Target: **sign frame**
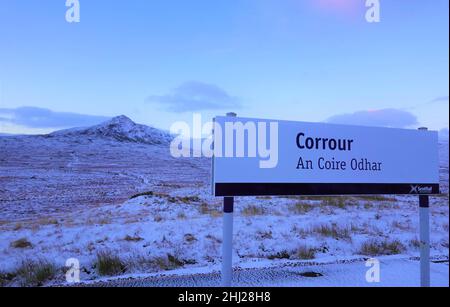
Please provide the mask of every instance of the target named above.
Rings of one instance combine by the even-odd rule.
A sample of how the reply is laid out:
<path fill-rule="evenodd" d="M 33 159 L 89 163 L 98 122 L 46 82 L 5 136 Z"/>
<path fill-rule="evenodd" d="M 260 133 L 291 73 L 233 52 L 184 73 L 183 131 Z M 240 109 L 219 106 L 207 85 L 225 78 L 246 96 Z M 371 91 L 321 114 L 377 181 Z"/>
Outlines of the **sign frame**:
<path fill-rule="evenodd" d="M 336 196 L 340 195 L 351 196 L 378 195 L 440 195 L 439 169 L 437 164 L 436 176 L 432 182 L 417 182 L 413 181 L 403 182 L 339 182 L 317 181 L 317 179 L 310 182 L 293 182 L 292 180 L 268 182 L 257 182 L 249 181 L 245 182 L 220 180 L 216 180 L 218 159 L 227 159 L 224 157 L 217 158 L 213 155 L 212 164 L 212 194 L 217 197 L 258 196 L 292 196 L 296 195 L 309 196 Z M 427 133 L 428 144 L 433 143 L 429 140 L 435 137 L 436 148 L 435 152 L 436 156 L 436 161 L 438 161 L 438 133 L 435 131 L 420 131 L 408 129 L 363 127 L 346 125 L 341 125 L 322 123 L 311 123 L 287 121 L 274 121 L 272 122 L 305 125 L 327 126 L 329 130 L 342 128 L 349 129 L 362 130 L 366 129 L 372 134 L 380 132 L 399 134 L 405 139 L 404 134 L 408 134 L 409 138 L 416 133 L 419 140 L 424 137 L 424 133 Z M 214 120 L 215 125 L 220 125 L 218 118 L 223 122 L 273 121 L 268 119 L 261 119 L 230 117 L 216 117 Z M 238 170 L 231 170 L 236 174 Z M 357 143 L 352 146 L 357 147 Z"/>

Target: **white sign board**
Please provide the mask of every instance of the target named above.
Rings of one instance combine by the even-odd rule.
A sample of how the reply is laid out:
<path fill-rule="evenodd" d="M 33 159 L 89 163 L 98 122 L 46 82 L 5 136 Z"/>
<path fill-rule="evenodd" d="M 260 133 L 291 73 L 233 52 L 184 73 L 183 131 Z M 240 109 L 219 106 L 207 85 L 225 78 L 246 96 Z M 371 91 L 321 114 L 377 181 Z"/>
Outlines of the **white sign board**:
<path fill-rule="evenodd" d="M 439 194 L 438 132 L 339 125 L 329 124 L 226 117 L 216 117 L 214 131 L 213 186 L 213 193 L 217 196 L 305 195 L 354 195 L 377 194 L 417 194 L 426 195 Z"/>

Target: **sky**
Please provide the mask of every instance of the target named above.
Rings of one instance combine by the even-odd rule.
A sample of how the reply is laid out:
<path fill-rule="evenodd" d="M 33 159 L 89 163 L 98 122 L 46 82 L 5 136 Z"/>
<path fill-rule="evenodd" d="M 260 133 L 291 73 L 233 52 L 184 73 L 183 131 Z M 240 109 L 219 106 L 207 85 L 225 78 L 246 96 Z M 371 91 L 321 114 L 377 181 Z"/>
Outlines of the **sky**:
<path fill-rule="evenodd" d="M 448 0 L 380 0 L 380 23 L 368 23 L 365 18 L 367 10 L 365 0 L 86 0 L 80 0 L 80 23 L 66 22 L 66 0 L 0 0 L 0 133 L 44 133 L 68 127 L 91 125 L 121 114 L 141 123 L 167 130 L 176 121 L 192 122 L 193 112 L 202 113 L 204 122 L 230 111 L 246 117 L 412 128 L 423 126 L 448 132 L 449 120 L 449 65 Z"/>

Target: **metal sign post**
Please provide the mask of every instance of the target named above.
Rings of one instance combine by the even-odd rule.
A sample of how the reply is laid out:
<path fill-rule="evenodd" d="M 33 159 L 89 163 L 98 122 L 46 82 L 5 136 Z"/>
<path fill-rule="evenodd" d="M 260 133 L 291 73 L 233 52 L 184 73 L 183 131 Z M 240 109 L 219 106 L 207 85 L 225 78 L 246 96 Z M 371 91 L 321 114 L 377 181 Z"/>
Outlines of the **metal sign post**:
<path fill-rule="evenodd" d="M 430 280 L 430 228 L 429 205 L 429 196 L 422 195 L 418 198 L 420 198 L 420 250 L 421 274 L 421 287 L 431 287 Z"/>
<path fill-rule="evenodd" d="M 222 287 L 232 287 L 232 279 L 233 271 L 232 266 L 233 230 L 234 208 L 234 197 L 224 197 L 223 216 L 223 232 L 222 255 Z M 230 117 L 235 117 L 238 115 L 234 113 L 228 113 L 227 116 Z"/>
<path fill-rule="evenodd" d="M 420 256 L 421 278 L 421 287 L 431 287 L 430 278 L 430 226 L 429 203 L 429 195 L 419 195 L 419 203 L 420 235 Z M 427 131 L 429 128 L 420 128 L 419 130 L 423 131 Z"/>
<path fill-rule="evenodd" d="M 225 197 L 224 200 L 223 225 L 223 248 L 222 252 L 223 256 L 222 263 L 222 285 L 225 287 L 231 287 L 232 283 L 232 246 L 233 231 L 234 199 L 233 197 Z"/>

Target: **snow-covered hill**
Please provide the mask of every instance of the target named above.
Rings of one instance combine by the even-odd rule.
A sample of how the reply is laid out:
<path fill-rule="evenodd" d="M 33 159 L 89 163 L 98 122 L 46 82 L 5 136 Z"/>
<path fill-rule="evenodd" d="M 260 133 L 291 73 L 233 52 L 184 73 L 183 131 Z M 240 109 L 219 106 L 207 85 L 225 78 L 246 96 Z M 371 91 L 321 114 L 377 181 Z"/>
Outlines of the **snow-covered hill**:
<path fill-rule="evenodd" d="M 169 133 L 160 130 L 155 128 L 143 125 L 137 124 L 127 117 L 122 115 L 101 124 L 87 128 L 77 128 L 58 131 L 48 135 L 51 137 L 99 138 L 116 140 L 122 142 L 128 142 L 148 144 L 152 145 L 157 144 L 165 145 L 169 144 L 172 139 Z"/>

